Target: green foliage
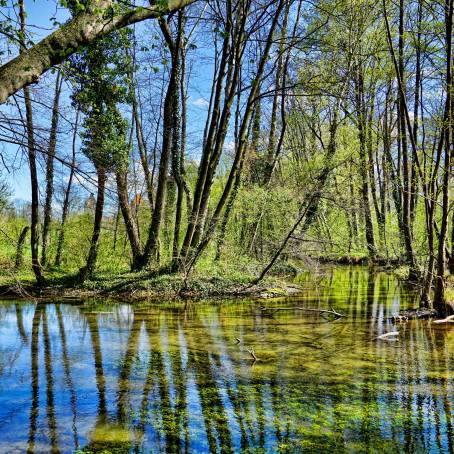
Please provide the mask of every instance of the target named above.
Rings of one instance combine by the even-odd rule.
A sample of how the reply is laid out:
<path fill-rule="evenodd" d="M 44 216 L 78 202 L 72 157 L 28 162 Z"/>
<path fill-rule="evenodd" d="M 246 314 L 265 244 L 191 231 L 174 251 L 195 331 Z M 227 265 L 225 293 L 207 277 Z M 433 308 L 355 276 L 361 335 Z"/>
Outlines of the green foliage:
<path fill-rule="evenodd" d="M 97 166 L 101 166 L 108 170 L 112 170 L 118 168 L 127 168 L 129 153 L 129 148 L 125 140 L 127 128 L 127 122 L 116 107 L 108 105 L 99 109 L 94 107 L 88 114 L 84 122 L 85 130 L 83 134 L 83 145 L 82 150 L 89 159 Z"/>
<path fill-rule="evenodd" d="M 73 97 L 74 103 L 78 105 L 85 114 L 83 138 L 83 151 L 94 164 L 110 170 L 127 166 L 129 154 L 129 149 L 125 139 L 128 123 L 122 116 L 118 106 L 130 101 L 128 75 L 131 68 L 131 61 L 127 52 L 129 37 L 127 31 L 118 31 L 90 45 L 72 59 L 72 66 L 76 87 Z"/>

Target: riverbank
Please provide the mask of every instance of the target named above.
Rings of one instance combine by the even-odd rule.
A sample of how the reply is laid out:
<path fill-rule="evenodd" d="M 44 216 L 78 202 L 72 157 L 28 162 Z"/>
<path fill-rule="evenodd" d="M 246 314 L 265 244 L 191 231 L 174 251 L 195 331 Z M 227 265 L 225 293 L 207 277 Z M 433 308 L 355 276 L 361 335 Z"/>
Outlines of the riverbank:
<path fill-rule="evenodd" d="M 46 280 L 46 286 L 37 286 L 31 273 L 0 273 L 0 297 L 5 298 L 19 298 L 23 299 L 36 298 L 49 300 L 56 299 L 84 299 L 106 297 L 110 299 L 126 301 L 187 299 L 242 297 L 265 298 L 291 296 L 299 293 L 302 289 L 297 285 L 292 283 L 293 276 L 288 274 L 274 275 L 266 278 L 257 285 L 250 285 L 255 276 L 244 274 L 229 274 L 222 276 L 218 274 L 194 273 L 189 279 L 185 280 L 182 274 L 159 274 L 147 272 L 139 273 L 97 273 L 94 279 L 79 283 L 76 279 L 76 275 L 61 274 L 54 272 Z"/>

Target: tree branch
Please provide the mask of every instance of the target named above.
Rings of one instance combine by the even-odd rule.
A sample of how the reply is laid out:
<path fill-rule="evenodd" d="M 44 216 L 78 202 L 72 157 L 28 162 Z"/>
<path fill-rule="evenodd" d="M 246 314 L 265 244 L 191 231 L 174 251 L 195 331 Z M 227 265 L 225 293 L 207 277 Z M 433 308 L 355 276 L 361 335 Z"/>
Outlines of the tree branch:
<path fill-rule="evenodd" d="M 79 14 L 54 32 L 7 63 L 0 68 L 0 104 L 5 102 L 10 96 L 29 84 L 37 82 L 40 76 L 52 67 L 61 63 L 80 48 L 88 44 L 96 39 L 113 31 L 150 18 L 157 18 L 175 11 L 195 1 L 196 0 L 169 0 L 165 1 L 157 0 L 150 1 L 150 7 L 140 7 L 112 15 L 113 0 L 97 0 L 94 6 Z"/>

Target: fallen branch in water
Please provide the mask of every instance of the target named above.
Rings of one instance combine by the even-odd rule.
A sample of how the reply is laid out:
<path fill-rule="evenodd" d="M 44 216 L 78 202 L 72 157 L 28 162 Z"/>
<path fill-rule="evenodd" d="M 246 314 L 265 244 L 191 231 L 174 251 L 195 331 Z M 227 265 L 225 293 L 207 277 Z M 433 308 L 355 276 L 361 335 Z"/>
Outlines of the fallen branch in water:
<path fill-rule="evenodd" d="M 381 335 L 375 338 L 375 339 L 384 340 L 397 340 L 395 339 L 390 339 L 393 338 L 399 335 L 399 331 L 392 331 L 394 332 L 389 332 Z"/>
<path fill-rule="evenodd" d="M 449 316 L 444 319 L 433 320 L 432 323 L 436 324 L 449 323 L 454 323 L 454 315 L 450 315 L 452 316 Z"/>
<path fill-rule="evenodd" d="M 318 313 L 323 316 L 324 315 L 330 315 L 336 318 L 341 318 L 346 316 L 339 313 L 332 308 L 328 309 L 330 310 L 324 309 L 296 307 L 272 308 L 268 308 L 264 306 L 260 306 L 259 308 L 262 313 L 268 314 L 272 316 L 275 312 L 280 311 L 284 311 L 297 310 L 307 312 L 314 312 Z"/>

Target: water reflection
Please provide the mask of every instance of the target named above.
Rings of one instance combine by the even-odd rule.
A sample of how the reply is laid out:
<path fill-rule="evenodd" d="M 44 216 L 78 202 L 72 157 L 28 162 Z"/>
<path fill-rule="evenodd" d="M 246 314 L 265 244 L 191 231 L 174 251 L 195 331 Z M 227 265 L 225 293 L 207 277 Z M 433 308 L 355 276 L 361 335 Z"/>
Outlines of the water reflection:
<path fill-rule="evenodd" d="M 362 268 L 336 269 L 320 276 L 299 276 L 299 282 L 305 289 L 300 298 L 264 303 L 270 306 L 332 307 L 348 316 L 333 322 L 298 310 L 277 311 L 272 317 L 265 317 L 257 308 L 260 303 L 248 301 L 153 305 L 149 304 L 130 305 L 93 302 L 82 304 L 57 304 L 2 302 L 0 310 L 0 452 L 132 452 L 453 452 L 453 364 L 454 328 L 415 321 L 396 326 L 388 319 L 399 310 L 417 304 L 417 297 L 386 273 L 370 274 Z M 399 342 L 383 342 L 376 335 L 397 329 L 401 333 Z M 258 361 L 252 362 L 248 348 L 254 348 Z"/>

